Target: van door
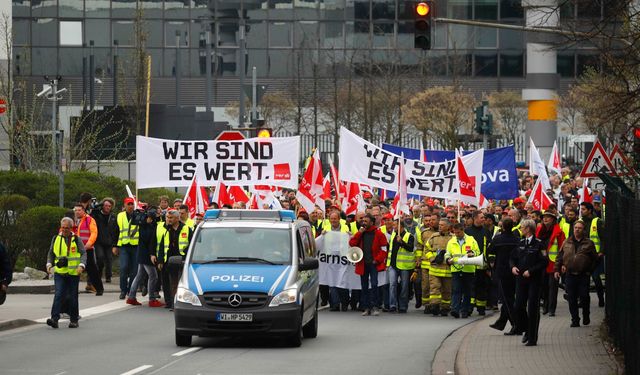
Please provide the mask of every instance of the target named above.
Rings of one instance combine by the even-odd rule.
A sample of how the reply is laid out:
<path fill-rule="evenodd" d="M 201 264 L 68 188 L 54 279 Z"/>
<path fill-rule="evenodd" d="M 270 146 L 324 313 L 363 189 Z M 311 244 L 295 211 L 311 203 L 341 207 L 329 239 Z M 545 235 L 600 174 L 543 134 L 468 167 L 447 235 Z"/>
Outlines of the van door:
<path fill-rule="evenodd" d="M 305 323 L 312 319 L 314 314 L 318 295 L 318 270 L 309 270 L 300 272 L 299 273 L 302 283 L 301 288 L 301 292 L 303 296 L 303 307 L 304 311 L 303 316 L 303 323 Z M 307 258 L 313 258 L 316 256 L 315 241 L 313 238 L 310 227 L 303 226 L 298 229 L 302 242 L 302 249 L 299 249 L 300 252 L 299 256 L 301 261 Z"/>

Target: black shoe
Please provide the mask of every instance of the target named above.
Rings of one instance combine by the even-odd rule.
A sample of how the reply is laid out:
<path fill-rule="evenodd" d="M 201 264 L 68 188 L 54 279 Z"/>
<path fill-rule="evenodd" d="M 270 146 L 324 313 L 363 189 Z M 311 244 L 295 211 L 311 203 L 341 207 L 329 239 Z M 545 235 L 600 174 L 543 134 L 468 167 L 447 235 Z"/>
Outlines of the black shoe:
<path fill-rule="evenodd" d="M 48 320 L 47 318 L 46 324 L 51 327 L 55 329 L 57 329 L 59 327 L 58 322 L 57 320 L 54 320 L 50 318 Z"/>
<path fill-rule="evenodd" d="M 341 306 L 341 311 L 346 312 L 344 311 L 348 311 L 348 309 L 349 305 L 345 304 L 344 304 L 342 305 Z"/>
<path fill-rule="evenodd" d="M 549 313 L 547 312 L 549 312 L 547 308 L 543 308 L 542 310 L 542 314 L 545 315 Z"/>
<path fill-rule="evenodd" d="M 568 294 L 566 293 L 563 294 L 563 299 L 567 301 L 568 301 Z"/>
<path fill-rule="evenodd" d="M 70 322 L 68 326 L 70 328 L 78 328 L 79 326 L 78 322 Z"/>
<path fill-rule="evenodd" d="M 464 312 L 461 316 L 462 319 L 465 319 L 469 317 L 469 314 L 465 313 Z"/>
<path fill-rule="evenodd" d="M 590 324 L 590 318 L 589 316 L 585 316 L 582 321 L 584 326 L 586 326 Z"/>
<path fill-rule="evenodd" d="M 551 317 L 555 317 L 555 312 L 549 312 L 548 316 Z"/>
<path fill-rule="evenodd" d="M 600 299 L 598 303 L 599 308 L 600 307 L 604 307 L 605 305 L 605 303 L 604 299 Z"/>
<path fill-rule="evenodd" d="M 440 312 L 440 316 L 441 316 L 445 317 L 449 315 L 449 311 L 447 310 L 441 310 Z"/>
<path fill-rule="evenodd" d="M 572 327 L 580 327 L 580 323 L 577 321 L 572 321 L 571 325 L 569 326 Z"/>
<path fill-rule="evenodd" d="M 436 305 L 437 306 L 432 307 L 431 311 L 433 315 L 433 316 L 437 316 L 441 314 L 440 306 Z"/>
<path fill-rule="evenodd" d="M 391 308 L 383 307 L 381 309 L 382 312 L 395 312 L 395 308 Z"/>
<path fill-rule="evenodd" d="M 328 305 L 328 301 L 321 301 L 321 304 L 319 305 L 323 306 L 327 306 Z"/>
<path fill-rule="evenodd" d="M 537 343 L 533 342 L 528 342 L 524 345 L 527 346 L 537 346 Z"/>
<path fill-rule="evenodd" d="M 516 329 L 512 327 L 510 331 L 504 333 L 505 336 L 513 336 L 521 334 L 519 333 L 515 330 Z"/>
<path fill-rule="evenodd" d="M 451 311 L 450 314 L 453 317 L 457 319 L 461 317 L 460 316 L 459 313 L 455 311 Z"/>
<path fill-rule="evenodd" d="M 485 310 L 483 307 L 482 309 L 478 309 L 478 314 L 481 316 L 485 316 L 486 314 Z"/>
<path fill-rule="evenodd" d="M 530 340 L 528 340 L 528 335 L 525 333 L 523 336 L 521 341 L 523 342 L 521 343 L 526 343 Z"/>
<path fill-rule="evenodd" d="M 340 308 L 337 306 L 333 306 L 335 307 L 331 307 L 329 310 L 329 311 L 336 312 L 340 311 Z"/>
<path fill-rule="evenodd" d="M 124 300 L 126 296 L 126 293 L 122 292 L 121 292 L 119 296 L 119 297 L 120 300 Z"/>
<path fill-rule="evenodd" d="M 499 331 L 503 331 L 506 325 L 506 321 L 505 323 L 499 322 L 501 321 L 497 321 L 494 323 L 488 326 Z"/>
<path fill-rule="evenodd" d="M 102 296 L 104 292 L 104 290 L 100 290 L 98 291 L 97 291 L 95 295 L 98 296 Z"/>
<path fill-rule="evenodd" d="M 406 314 L 407 312 L 407 310 L 401 309 L 397 311 L 402 314 Z"/>
<path fill-rule="evenodd" d="M 415 304 L 415 308 L 418 309 L 422 307 L 422 303 L 421 300 L 417 300 Z"/>
<path fill-rule="evenodd" d="M 105 279 L 106 284 L 107 283 L 111 283 L 111 279 L 110 278 L 106 278 L 108 279 Z"/>

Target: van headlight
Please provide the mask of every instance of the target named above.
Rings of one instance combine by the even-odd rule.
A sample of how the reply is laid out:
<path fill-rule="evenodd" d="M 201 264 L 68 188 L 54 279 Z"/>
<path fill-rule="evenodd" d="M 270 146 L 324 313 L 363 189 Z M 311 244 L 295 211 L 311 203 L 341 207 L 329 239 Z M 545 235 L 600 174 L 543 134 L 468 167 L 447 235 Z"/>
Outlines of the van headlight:
<path fill-rule="evenodd" d="M 269 307 L 274 307 L 279 306 L 284 304 L 295 303 L 297 302 L 297 289 L 287 289 L 277 294 L 270 302 Z"/>
<path fill-rule="evenodd" d="M 187 288 L 179 287 L 177 291 L 176 297 L 176 301 L 189 304 L 195 306 L 202 306 L 200 301 L 197 295 L 188 289 Z"/>

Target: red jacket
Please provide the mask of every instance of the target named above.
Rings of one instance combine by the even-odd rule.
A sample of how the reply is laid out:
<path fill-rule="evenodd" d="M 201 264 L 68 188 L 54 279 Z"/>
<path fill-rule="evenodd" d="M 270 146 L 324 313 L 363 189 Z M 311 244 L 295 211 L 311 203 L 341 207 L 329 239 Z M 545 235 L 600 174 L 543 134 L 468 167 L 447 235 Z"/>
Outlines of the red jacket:
<path fill-rule="evenodd" d="M 553 243 L 557 238 L 558 244 L 558 252 L 560 251 L 566 238 L 564 233 L 558 224 L 554 224 L 551 236 L 550 236 L 547 248 L 547 255 Z M 547 273 L 554 273 L 554 262 L 550 258 L 546 270 Z M 536 233 L 536 237 L 540 238 L 539 237 L 541 227 L 539 227 Z"/>
<path fill-rule="evenodd" d="M 384 271 L 386 267 L 387 250 L 388 242 L 386 237 L 377 227 L 373 226 L 366 230 L 369 232 L 374 231 L 375 233 L 372 248 L 372 255 L 374 260 L 377 264 L 376 267 L 378 271 Z M 362 249 L 363 246 L 362 241 L 362 232 L 358 231 L 349 241 L 349 245 L 358 247 Z M 356 264 L 355 273 L 359 275 L 364 275 L 364 258 Z"/>

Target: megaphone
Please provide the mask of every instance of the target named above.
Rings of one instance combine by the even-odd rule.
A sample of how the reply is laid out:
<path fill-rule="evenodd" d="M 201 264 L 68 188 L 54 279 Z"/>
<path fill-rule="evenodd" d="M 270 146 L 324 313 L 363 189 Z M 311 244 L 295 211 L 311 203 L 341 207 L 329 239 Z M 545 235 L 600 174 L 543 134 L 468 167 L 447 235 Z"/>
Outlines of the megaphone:
<path fill-rule="evenodd" d="M 484 256 L 482 255 L 478 255 L 480 256 L 471 257 L 463 256 L 465 257 L 458 258 L 456 263 L 460 265 L 469 265 L 483 267 L 485 266 Z"/>
<path fill-rule="evenodd" d="M 350 247 L 348 250 L 346 255 L 349 262 L 354 263 L 354 264 L 360 262 L 363 258 L 363 250 L 358 247 Z"/>

